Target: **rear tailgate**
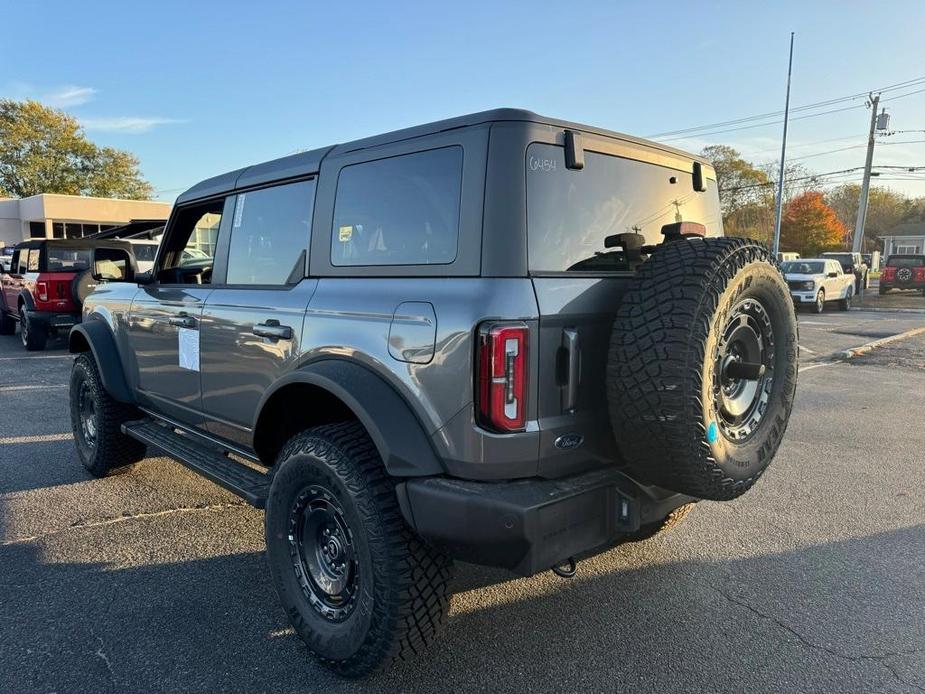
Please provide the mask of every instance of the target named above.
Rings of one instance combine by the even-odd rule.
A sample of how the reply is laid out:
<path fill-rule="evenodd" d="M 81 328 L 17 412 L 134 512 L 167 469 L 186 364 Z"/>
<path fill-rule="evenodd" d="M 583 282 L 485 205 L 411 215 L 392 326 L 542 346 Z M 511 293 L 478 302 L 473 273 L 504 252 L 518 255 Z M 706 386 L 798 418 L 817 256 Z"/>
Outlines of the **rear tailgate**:
<path fill-rule="evenodd" d="M 707 192 L 694 191 L 691 159 L 659 156 L 657 164 L 593 151 L 594 141 L 586 141 L 583 169 L 567 169 L 563 146 L 535 143 L 528 146 L 526 161 L 529 266 L 539 308 L 539 341 L 538 416 L 541 430 L 540 475 L 556 476 L 618 458 L 609 421 L 606 388 L 606 370 L 612 323 L 621 298 L 632 280 L 634 264 L 620 247 L 605 247 L 605 237 L 626 232 L 641 234 L 649 245 L 662 241 L 661 226 L 683 220 L 705 224 L 708 235 L 722 235 L 722 225 L 714 174 L 705 166 Z M 652 359 L 658 360 L 658 345 L 652 344 Z"/>
<path fill-rule="evenodd" d="M 72 284 L 76 275 L 74 272 L 44 272 L 38 274 L 33 292 L 36 310 L 55 312 L 74 312 L 79 310 L 79 306 L 73 300 Z"/>

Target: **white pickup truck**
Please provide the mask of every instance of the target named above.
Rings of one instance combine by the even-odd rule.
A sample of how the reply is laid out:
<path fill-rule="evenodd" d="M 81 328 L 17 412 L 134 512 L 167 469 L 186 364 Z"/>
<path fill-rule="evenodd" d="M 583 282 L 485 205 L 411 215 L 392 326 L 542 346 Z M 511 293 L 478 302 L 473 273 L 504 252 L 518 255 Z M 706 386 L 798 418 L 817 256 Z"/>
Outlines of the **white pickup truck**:
<path fill-rule="evenodd" d="M 839 301 L 840 310 L 850 310 L 855 283 L 854 274 L 844 274 L 841 264 L 837 260 L 819 258 L 817 259 L 801 259 L 782 263 L 782 268 L 792 297 L 797 308 L 802 306 L 811 307 L 817 313 L 822 313 L 827 301 Z"/>

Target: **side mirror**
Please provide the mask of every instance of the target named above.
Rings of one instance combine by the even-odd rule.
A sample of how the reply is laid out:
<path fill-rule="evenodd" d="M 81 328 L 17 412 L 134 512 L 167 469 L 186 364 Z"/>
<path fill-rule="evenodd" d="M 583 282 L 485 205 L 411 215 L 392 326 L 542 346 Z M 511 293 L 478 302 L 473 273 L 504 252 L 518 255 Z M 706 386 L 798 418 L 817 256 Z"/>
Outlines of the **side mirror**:
<path fill-rule="evenodd" d="M 153 271 L 147 271 L 143 272 L 136 273 L 134 278 L 135 282 L 139 285 L 146 285 L 151 284 L 154 280 Z"/>

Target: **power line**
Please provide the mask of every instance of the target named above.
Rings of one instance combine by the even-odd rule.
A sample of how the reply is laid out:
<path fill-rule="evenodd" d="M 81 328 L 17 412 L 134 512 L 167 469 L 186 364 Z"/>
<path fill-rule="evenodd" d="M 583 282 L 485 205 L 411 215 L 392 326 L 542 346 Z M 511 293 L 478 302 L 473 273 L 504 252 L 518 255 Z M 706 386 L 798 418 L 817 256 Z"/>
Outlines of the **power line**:
<path fill-rule="evenodd" d="M 827 178 L 831 178 L 864 170 L 865 167 L 854 167 L 846 169 L 830 172 L 819 173 L 787 179 L 789 183 L 808 180 Z M 723 192 L 729 192 L 766 187 L 776 185 L 771 181 L 763 183 L 753 184 L 726 189 Z M 925 166 L 911 166 L 885 165 L 883 166 L 875 166 L 874 169 L 904 169 L 908 171 L 921 169 L 925 169 Z"/>
<path fill-rule="evenodd" d="M 790 111 L 799 112 L 819 108 L 860 98 L 866 98 L 871 91 L 882 93 L 925 83 L 925 75 L 912 79 L 875 89 L 795 107 Z M 647 136 L 652 139 L 660 138 L 733 125 L 752 121 L 778 117 L 783 115 L 783 111 L 775 111 L 762 114 L 757 114 L 736 119 L 659 133 Z M 910 93 L 891 98 L 900 98 L 919 92 L 910 92 Z"/>

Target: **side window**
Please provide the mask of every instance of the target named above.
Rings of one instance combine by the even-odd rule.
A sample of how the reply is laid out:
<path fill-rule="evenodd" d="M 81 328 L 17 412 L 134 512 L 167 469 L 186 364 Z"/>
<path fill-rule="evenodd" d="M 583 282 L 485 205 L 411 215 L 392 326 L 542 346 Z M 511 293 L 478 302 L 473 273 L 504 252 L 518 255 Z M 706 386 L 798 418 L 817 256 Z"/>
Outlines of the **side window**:
<path fill-rule="evenodd" d="M 331 263 L 336 266 L 419 265 L 453 263 L 457 254 L 463 156 L 463 148 L 455 146 L 346 166 L 340 171 L 336 193 L 331 248 Z"/>
<path fill-rule="evenodd" d="M 309 243 L 315 187 L 315 180 L 310 180 L 243 193 L 237 196 L 233 218 L 227 268 L 227 284 L 268 285 L 284 285 L 298 282 L 304 275 L 305 257 Z"/>
<path fill-rule="evenodd" d="M 132 278 L 132 270 L 130 258 L 128 252 L 122 249 L 104 248 L 98 248 L 95 253 L 93 274 L 96 278 L 114 281 L 124 281 Z"/>
<path fill-rule="evenodd" d="M 21 257 L 22 255 L 19 250 L 15 250 L 13 253 L 10 266 L 10 270 L 12 273 L 21 274 L 22 270 L 20 267 Z"/>
<path fill-rule="evenodd" d="M 39 272 L 40 260 L 41 248 L 32 248 L 34 249 L 29 249 L 27 270 L 30 272 Z"/>
<path fill-rule="evenodd" d="M 176 213 L 175 220 L 166 234 L 163 242 L 165 247 L 164 258 L 158 271 L 157 277 L 159 282 L 170 284 L 210 284 L 212 280 L 212 273 L 218 237 L 223 215 L 224 198 L 186 207 Z"/>

